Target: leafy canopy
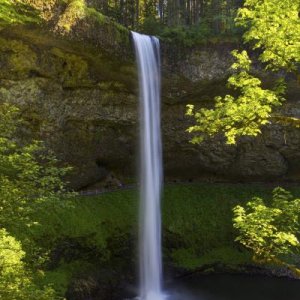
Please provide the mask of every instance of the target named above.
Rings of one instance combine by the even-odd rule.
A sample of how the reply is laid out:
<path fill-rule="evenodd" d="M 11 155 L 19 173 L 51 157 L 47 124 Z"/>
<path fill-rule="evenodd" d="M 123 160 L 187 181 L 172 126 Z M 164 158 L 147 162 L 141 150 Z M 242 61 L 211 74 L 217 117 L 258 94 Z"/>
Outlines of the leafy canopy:
<path fill-rule="evenodd" d="M 187 105 L 187 114 L 195 118 L 196 124 L 188 128 L 188 132 L 198 133 L 192 140 L 193 143 L 200 143 L 207 137 L 211 137 L 220 133 L 224 134 L 228 144 L 235 144 L 237 138 L 244 135 L 255 136 L 261 133 L 261 126 L 268 124 L 273 112 L 274 108 L 280 105 L 284 99 L 282 96 L 285 91 L 284 80 L 282 79 L 274 85 L 273 90 L 264 89 L 260 79 L 251 74 L 251 62 L 246 51 L 239 52 L 233 51 L 232 53 L 236 60 L 231 68 L 234 73 L 228 80 L 228 86 L 234 90 L 237 96 L 230 95 L 215 98 L 215 105 L 213 109 L 202 108 L 196 112 L 193 105 Z M 289 0 L 246 0 L 243 7 L 239 10 L 236 22 L 238 25 L 243 26 L 247 29 L 244 35 L 244 41 L 251 43 L 254 49 L 259 48 L 261 53 L 258 60 L 266 64 L 266 68 L 273 70 L 283 69 L 287 72 L 292 72 L 297 73 L 300 60 L 300 19 L 298 16 L 300 5 L 299 1 Z M 292 118 L 291 122 L 283 122 L 287 124 L 297 124 L 298 122 Z M 276 121 L 282 121 L 278 117 Z"/>
<path fill-rule="evenodd" d="M 0 229 L 0 299 L 21 300 L 27 299 L 32 300 L 54 300 L 55 296 L 54 291 L 50 288 L 46 287 L 41 289 L 33 283 L 32 276 L 26 269 L 25 263 L 23 261 L 26 253 L 22 250 L 21 243 L 17 241 L 14 237 L 10 236 L 5 229 Z"/>
<path fill-rule="evenodd" d="M 22 140 L 22 122 L 20 118 L 19 110 L 15 107 L 5 103 L 0 105 L 0 299 L 21 300 L 25 299 L 36 300 L 46 300 L 55 299 L 53 291 L 48 288 L 40 288 L 35 285 L 32 275 L 37 267 L 46 257 L 47 249 L 41 250 L 33 235 L 36 226 L 44 226 L 47 222 L 47 214 L 53 214 L 57 208 L 67 204 L 67 200 L 60 200 L 69 195 L 66 190 L 61 178 L 67 172 L 69 168 L 58 168 L 56 158 L 45 149 L 41 143 L 36 141 L 28 143 Z"/>
<path fill-rule="evenodd" d="M 244 4 L 243 8 L 239 9 L 236 21 L 237 25 L 242 26 L 247 29 L 244 35 L 245 42 L 249 42 L 254 45 L 254 50 L 258 48 L 262 50 L 260 57 L 261 62 L 267 63 L 267 67 L 276 70 L 283 68 L 289 71 L 296 71 L 300 60 L 300 22 L 299 18 L 300 2 L 293 0 L 246 0 Z"/>
<path fill-rule="evenodd" d="M 40 142 L 34 141 L 31 143 L 22 143 L 15 138 L 21 124 L 19 117 L 19 110 L 15 107 L 8 104 L 2 104 L 0 107 L 0 203 L 0 226 L 16 232 L 19 227 L 21 231 L 26 227 L 34 226 L 33 213 L 47 203 L 60 201 L 61 196 L 66 194 L 65 187 L 61 179 L 67 172 L 69 168 L 57 168 L 57 161 L 53 155 L 45 150 Z"/>
<path fill-rule="evenodd" d="M 300 199 L 294 199 L 290 192 L 278 187 L 273 192 L 273 198 L 269 206 L 260 198 L 256 197 L 247 203 L 245 207 L 238 205 L 233 209 L 234 215 L 233 222 L 235 227 L 238 231 L 237 241 L 252 251 L 254 260 L 259 262 L 274 261 L 272 262 L 280 261 L 284 255 L 294 253 L 298 250 L 300 245 L 298 237 L 299 225 L 299 219 Z"/>
<path fill-rule="evenodd" d="M 281 105 L 281 100 L 282 86 L 278 87 L 276 91 L 261 88 L 261 81 L 249 73 L 251 62 L 246 51 L 239 52 L 234 50 L 231 54 L 236 58 L 236 62 L 231 67 L 235 72 L 228 80 L 228 86 L 238 92 L 239 96 L 235 97 L 227 94 L 224 98 L 220 97 L 215 97 L 215 107 L 212 109 L 203 108 L 195 112 L 194 105 L 188 105 L 187 115 L 194 116 L 196 121 L 196 125 L 189 127 L 188 132 L 195 132 L 199 133 L 192 139 L 192 143 L 200 143 L 207 137 L 212 137 L 220 132 L 224 133 L 228 144 L 235 144 L 238 136 L 246 135 L 255 136 L 261 132 L 261 125 L 267 124 L 272 111 L 272 107 Z"/>

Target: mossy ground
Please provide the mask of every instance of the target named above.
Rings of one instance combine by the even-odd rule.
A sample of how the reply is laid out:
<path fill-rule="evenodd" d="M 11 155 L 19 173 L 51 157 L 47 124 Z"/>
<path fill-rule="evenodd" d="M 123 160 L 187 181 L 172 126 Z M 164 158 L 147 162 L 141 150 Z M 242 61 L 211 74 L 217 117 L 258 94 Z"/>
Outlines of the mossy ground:
<path fill-rule="evenodd" d="M 164 261 L 181 268 L 193 270 L 204 265 L 222 264 L 226 266 L 237 266 L 251 262 L 251 255 L 235 242 L 235 234 L 232 224 L 232 208 L 239 203 L 244 203 L 254 196 L 259 196 L 270 200 L 272 189 L 277 185 L 241 184 L 202 184 L 185 184 L 167 185 L 164 190 L 163 203 L 163 233 Z M 40 237 L 44 239 L 43 232 L 47 232 L 49 244 L 51 235 L 56 237 L 56 244 L 64 243 L 59 258 L 46 274 L 45 281 L 53 284 L 60 293 L 64 292 L 72 276 L 89 270 L 106 267 L 123 270 L 121 264 L 130 262 L 128 255 L 133 257 L 130 263 L 134 263 L 138 227 L 137 223 L 138 199 L 138 192 L 134 190 L 123 190 L 95 196 L 77 196 L 73 201 L 71 208 L 59 211 L 54 215 L 50 215 L 47 223 L 57 225 L 52 228 L 53 232 L 49 234 L 49 228 L 40 232 Z M 296 196 L 300 196 L 300 188 L 294 187 L 288 187 Z"/>

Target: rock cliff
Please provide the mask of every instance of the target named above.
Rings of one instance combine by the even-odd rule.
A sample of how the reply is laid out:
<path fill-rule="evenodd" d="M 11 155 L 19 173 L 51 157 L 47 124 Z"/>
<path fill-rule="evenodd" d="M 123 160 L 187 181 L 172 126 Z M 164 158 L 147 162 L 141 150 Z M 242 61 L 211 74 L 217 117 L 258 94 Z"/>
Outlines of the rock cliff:
<path fill-rule="evenodd" d="M 27 122 L 26 131 L 34 138 L 44 140 L 47 146 L 55 152 L 59 159 L 75 167 L 69 179 L 73 188 L 79 189 L 100 181 L 111 171 L 122 179 L 134 176 L 136 172 L 138 127 L 137 75 L 128 31 L 106 20 L 101 20 L 93 15 L 86 19 L 78 21 L 67 34 L 54 33 L 48 28 L 21 25 L 2 28 L 0 32 L 0 101 L 8 101 L 21 107 L 23 117 Z M 300 129 L 275 124 L 265 127 L 262 135 L 256 138 L 242 138 L 236 147 L 225 145 L 221 137 L 196 145 L 189 144 L 190 135 L 185 130 L 194 121 L 185 115 L 186 104 L 193 103 L 199 106 L 212 106 L 214 96 L 226 93 L 225 83 L 231 61 L 230 52 L 237 45 L 227 44 L 210 44 L 191 49 L 177 49 L 169 45 L 162 45 L 163 69 L 162 104 L 165 175 L 170 180 L 248 180 L 252 181 L 267 180 L 298 180 L 300 163 Z M 282 115 L 300 116 L 299 88 L 295 80 L 291 77 L 288 101 L 281 110 Z"/>

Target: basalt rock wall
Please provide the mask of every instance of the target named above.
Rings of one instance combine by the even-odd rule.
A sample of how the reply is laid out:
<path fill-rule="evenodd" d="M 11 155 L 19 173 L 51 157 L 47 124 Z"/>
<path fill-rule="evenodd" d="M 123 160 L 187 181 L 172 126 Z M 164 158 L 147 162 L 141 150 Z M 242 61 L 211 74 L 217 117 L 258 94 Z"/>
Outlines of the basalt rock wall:
<path fill-rule="evenodd" d="M 52 149 L 61 161 L 73 166 L 73 172 L 69 178 L 72 187 L 79 189 L 103 180 L 112 171 L 121 181 L 135 177 L 136 171 L 138 136 L 138 91 L 136 70 L 130 41 L 129 32 L 116 30 L 113 24 L 102 24 L 94 20 L 81 21 L 67 34 L 63 36 L 44 28 L 20 26 L 1 29 L 0 35 L 0 100 L 16 104 L 21 108 L 22 114 L 28 125 L 24 129 L 33 138 L 43 140 L 48 148 Z M 238 45 L 221 43 L 204 45 L 191 49 L 181 49 L 162 44 L 163 73 L 162 98 L 163 133 L 165 176 L 169 180 L 190 180 L 199 179 L 212 181 L 217 180 L 244 181 L 277 180 L 298 180 L 300 163 L 300 129 L 273 124 L 263 129 L 263 134 L 255 138 L 242 138 L 236 146 L 225 145 L 221 136 L 197 145 L 189 143 L 190 137 L 186 130 L 194 121 L 185 115 L 186 104 L 191 103 L 201 106 L 212 106 L 214 96 L 227 93 L 225 85 L 231 62 L 230 51 Z M 299 86 L 291 77 L 288 98 L 281 111 L 283 115 L 300 117 Z"/>

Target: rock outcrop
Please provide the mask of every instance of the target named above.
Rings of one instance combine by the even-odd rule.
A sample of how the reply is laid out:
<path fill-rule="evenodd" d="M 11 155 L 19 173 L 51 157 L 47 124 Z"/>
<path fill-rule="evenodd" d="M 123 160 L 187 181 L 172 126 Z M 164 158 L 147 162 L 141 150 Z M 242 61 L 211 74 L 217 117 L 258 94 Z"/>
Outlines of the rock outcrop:
<path fill-rule="evenodd" d="M 59 159 L 75 167 L 69 179 L 73 188 L 79 189 L 99 181 L 112 171 L 121 178 L 133 177 L 136 172 L 138 127 L 138 121 L 137 76 L 128 32 L 107 21 L 102 22 L 92 17 L 78 21 L 71 31 L 63 36 L 52 32 L 47 28 L 20 26 L 2 28 L 0 32 L 0 102 L 8 101 L 21 107 L 23 117 L 28 123 L 26 130 L 32 137 L 44 140 L 47 146 L 55 152 Z M 187 49 L 181 51 L 163 44 L 163 131 L 165 174 L 169 180 L 191 180 L 196 179 L 211 180 L 298 180 L 300 163 L 300 129 L 280 126 L 276 124 L 265 127 L 262 135 L 256 138 L 242 138 L 236 147 L 225 145 L 221 136 L 197 146 L 189 143 L 190 136 L 185 129 L 194 121 L 185 115 L 186 104 L 193 103 L 199 106 L 211 106 L 214 96 L 226 93 L 225 83 L 231 61 L 230 51 L 236 45 L 225 44 L 203 46 L 196 49 Z M 291 78 L 289 100 L 283 107 L 281 113 L 290 116 L 300 116 L 299 85 Z"/>

